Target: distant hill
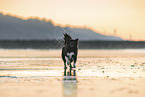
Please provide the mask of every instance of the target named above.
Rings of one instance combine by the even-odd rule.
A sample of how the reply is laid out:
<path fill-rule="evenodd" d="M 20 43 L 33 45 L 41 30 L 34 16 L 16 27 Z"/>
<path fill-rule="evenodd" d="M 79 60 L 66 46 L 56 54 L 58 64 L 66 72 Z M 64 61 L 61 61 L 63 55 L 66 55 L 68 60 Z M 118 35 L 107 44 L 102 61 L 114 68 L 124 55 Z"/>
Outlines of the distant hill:
<path fill-rule="evenodd" d="M 75 38 L 79 38 L 81 40 L 99 40 L 116 41 L 120 41 L 124 40 L 119 37 L 111 36 L 106 36 L 95 32 L 90 29 L 82 28 L 78 28 L 64 27 L 56 26 L 50 21 L 41 20 L 37 19 L 30 19 L 24 20 L 20 18 L 15 17 L 8 15 L 3 15 L 1 12 L 0 15 L 0 40 L 59 40 L 63 39 L 63 33 L 66 32 Z"/>

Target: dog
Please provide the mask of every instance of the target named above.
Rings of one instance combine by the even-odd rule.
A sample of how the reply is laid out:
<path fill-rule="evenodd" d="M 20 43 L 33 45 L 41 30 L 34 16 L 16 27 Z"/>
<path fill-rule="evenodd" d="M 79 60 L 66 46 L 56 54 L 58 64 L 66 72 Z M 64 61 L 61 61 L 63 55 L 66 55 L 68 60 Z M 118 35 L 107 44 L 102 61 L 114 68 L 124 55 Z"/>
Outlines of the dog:
<path fill-rule="evenodd" d="M 72 67 L 71 63 L 74 62 L 73 67 L 74 68 L 76 68 L 76 64 L 78 51 L 78 40 L 80 39 L 76 38 L 78 39 L 72 39 L 72 37 L 66 33 L 64 35 L 64 45 L 62 49 L 62 59 L 64 63 L 64 69 L 67 69 L 66 64 L 67 62 L 67 64 L 70 68 L 71 70 L 72 68 Z"/>

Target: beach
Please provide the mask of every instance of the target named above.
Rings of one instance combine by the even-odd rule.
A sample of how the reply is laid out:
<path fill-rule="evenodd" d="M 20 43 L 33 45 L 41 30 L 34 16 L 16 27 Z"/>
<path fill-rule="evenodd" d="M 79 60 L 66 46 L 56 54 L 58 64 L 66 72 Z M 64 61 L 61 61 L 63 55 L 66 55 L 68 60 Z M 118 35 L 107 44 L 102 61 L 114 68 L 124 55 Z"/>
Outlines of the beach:
<path fill-rule="evenodd" d="M 99 96 L 100 97 L 144 97 L 145 93 L 144 91 L 145 87 L 145 49 L 114 49 L 106 50 L 108 49 L 92 50 L 88 49 L 84 50 L 79 50 L 77 64 L 75 69 L 71 71 L 67 70 L 65 72 L 63 62 L 61 58 L 61 50 L 55 50 L 27 49 L 1 49 L 0 52 L 0 97 L 26 97 L 30 96 L 39 97 L 91 97 L 89 96 L 95 97 Z"/>

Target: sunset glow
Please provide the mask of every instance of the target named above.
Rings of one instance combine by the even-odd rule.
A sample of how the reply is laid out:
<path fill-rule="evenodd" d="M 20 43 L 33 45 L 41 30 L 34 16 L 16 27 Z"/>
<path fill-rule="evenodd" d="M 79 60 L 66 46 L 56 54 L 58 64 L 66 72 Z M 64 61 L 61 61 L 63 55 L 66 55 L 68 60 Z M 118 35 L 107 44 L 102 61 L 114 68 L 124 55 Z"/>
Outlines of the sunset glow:
<path fill-rule="evenodd" d="M 93 29 L 97 32 L 107 35 L 114 35 L 114 29 L 116 29 L 116 36 L 118 36 L 126 40 L 137 40 L 135 41 L 144 40 L 145 42 L 145 0 L 0 0 L 0 12 L 2 12 L 5 14 L 7 13 L 19 16 L 25 17 L 25 18 L 33 16 L 34 17 L 39 17 L 44 19 L 45 18 L 53 20 L 56 24 L 69 25 L 88 27 L 89 27 Z"/>

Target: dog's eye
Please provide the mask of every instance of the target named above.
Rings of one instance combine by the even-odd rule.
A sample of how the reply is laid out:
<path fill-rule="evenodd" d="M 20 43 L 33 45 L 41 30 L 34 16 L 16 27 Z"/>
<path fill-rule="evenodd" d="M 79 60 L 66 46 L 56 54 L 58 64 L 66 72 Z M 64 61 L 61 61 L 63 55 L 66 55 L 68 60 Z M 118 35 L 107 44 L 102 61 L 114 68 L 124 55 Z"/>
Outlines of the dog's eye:
<path fill-rule="evenodd" d="M 73 41 L 72 43 L 71 41 L 70 46 L 73 47 L 74 45 Z"/>

